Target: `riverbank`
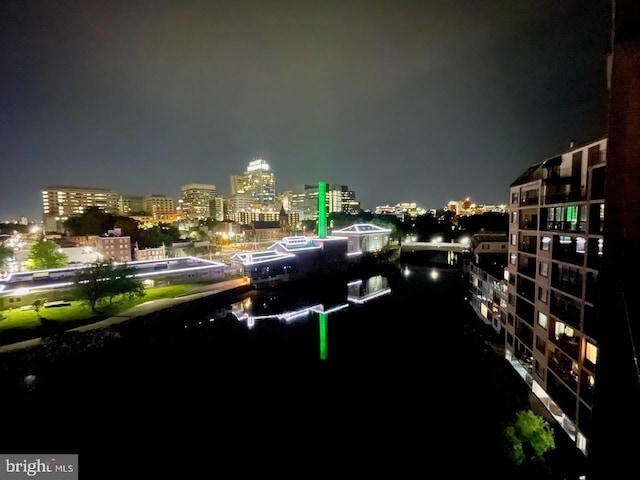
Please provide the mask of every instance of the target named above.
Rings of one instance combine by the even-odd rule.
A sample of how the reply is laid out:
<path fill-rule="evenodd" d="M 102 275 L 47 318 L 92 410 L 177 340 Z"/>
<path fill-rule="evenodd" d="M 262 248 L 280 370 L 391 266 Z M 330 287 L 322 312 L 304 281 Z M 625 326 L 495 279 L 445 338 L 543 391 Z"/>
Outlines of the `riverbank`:
<path fill-rule="evenodd" d="M 125 328 L 135 328 L 136 324 L 145 324 L 159 317 L 160 312 L 167 313 L 178 313 L 181 309 L 186 310 L 188 304 L 200 306 L 202 302 L 214 303 L 219 302 L 224 304 L 253 289 L 244 278 L 219 282 L 209 285 L 200 287 L 187 294 L 176 297 L 154 300 L 140 304 L 109 317 L 99 317 L 71 322 L 56 330 L 52 330 L 46 335 L 41 335 L 42 330 L 34 331 L 34 337 L 0 346 L 0 352 L 5 360 L 9 353 L 15 353 L 29 349 L 55 350 L 57 346 L 72 343 L 79 347 L 86 343 L 83 349 L 94 348 L 108 339 L 117 337 Z M 34 359 L 38 352 L 34 351 L 27 356 Z M 51 355 L 46 353 L 43 357 L 51 359 Z M 3 370 L 8 370 L 5 361 Z"/>

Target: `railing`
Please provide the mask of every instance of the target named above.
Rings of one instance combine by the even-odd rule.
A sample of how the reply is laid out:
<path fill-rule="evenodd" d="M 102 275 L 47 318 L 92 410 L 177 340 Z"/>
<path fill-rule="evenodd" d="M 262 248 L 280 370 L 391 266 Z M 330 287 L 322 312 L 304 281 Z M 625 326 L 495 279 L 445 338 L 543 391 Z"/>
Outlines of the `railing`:
<path fill-rule="evenodd" d="M 546 221 L 544 226 L 546 231 L 555 231 L 571 233 L 585 233 L 585 226 L 586 222 L 580 221 Z"/>

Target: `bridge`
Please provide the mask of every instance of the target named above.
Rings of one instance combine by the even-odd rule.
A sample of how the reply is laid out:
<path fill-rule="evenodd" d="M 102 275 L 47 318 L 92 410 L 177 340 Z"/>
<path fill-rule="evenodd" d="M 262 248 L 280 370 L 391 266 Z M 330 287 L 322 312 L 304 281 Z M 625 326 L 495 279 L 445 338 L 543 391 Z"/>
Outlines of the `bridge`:
<path fill-rule="evenodd" d="M 458 253 L 465 253 L 470 251 L 470 246 L 469 242 L 439 242 L 435 241 L 431 242 L 420 242 L 411 241 L 405 242 L 401 245 L 401 253 L 408 253 L 420 251 L 450 251 Z"/>
<path fill-rule="evenodd" d="M 406 261 L 420 265 L 427 265 L 449 267 L 459 267 L 462 265 L 464 256 L 470 251 L 470 246 L 468 242 L 451 242 L 449 243 L 436 241 L 430 242 L 416 242 L 410 241 L 402 244 L 400 250 L 400 259 Z"/>

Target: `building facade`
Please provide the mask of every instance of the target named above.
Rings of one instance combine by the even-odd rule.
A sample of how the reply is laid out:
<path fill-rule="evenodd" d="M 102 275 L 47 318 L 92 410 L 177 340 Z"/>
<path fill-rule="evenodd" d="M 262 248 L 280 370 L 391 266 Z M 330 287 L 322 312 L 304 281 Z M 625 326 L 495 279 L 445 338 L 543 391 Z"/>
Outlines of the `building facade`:
<path fill-rule="evenodd" d="M 515 368 L 583 453 L 588 452 L 593 403 L 593 392 L 597 385 L 598 338 L 597 285 L 603 252 L 605 162 L 607 139 L 603 138 L 579 147 L 573 147 L 568 151 L 530 167 L 511 185 L 508 260 L 506 275 L 508 292 L 505 354 Z"/>
<path fill-rule="evenodd" d="M 346 185 L 342 185 L 328 184 L 326 188 L 326 201 L 327 213 L 337 213 L 358 214 L 360 211 L 360 202 L 355 199 L 355 192 Z M 291 195 L 291 211 L 299 215 L 300 220 L 314 220 L 318 218 L 318 185 L 304 185 L 303 189 L 295 191 Z"/>
<path fill-rule="evenodd" d="M 270 207 L 275 208 L 276 198 L 274 173 L 270 169 L 269 164 L 263 159 L 257 159 L 250 162 L 244 174 L 244 184 L 243 191 L 250 196 L 252 205 L 266 208 Z"/>
<path fill-rule="evenodd" d="M 47 231 L 64 232 L 63 222 L 73 215 L 82 215 L 88 207 L 98 207 L 106 213 L 115 214 L 119 213 L 118 199 L 118 195 L 116 191 L 108 189 L 64 186 L 49 186 L 42 191 L 43 213 L 44 226 Z"/>
<path fill-rule="evenodd" d="M 211 217 L 211 203 L 214 199 L 216 195 L 216 189 L 215 185 L 209 184 L 191 183 L 181 187 L 182 196 L 181 209 L 181 219 L 188 221 L 195 221 Z"/>
<path fill-rule="evenodd" d="M 119 196 L 118 202 L 119 210 L 120 215 L 127 216 L 134 214 L 139 214 L 145 211 L 144 202 L 144 196 Z"/>
<path fill-rule="evenodd" d="M 166 195 L 153 194 L 151 195 L 144 196 L 143 201 L 143 211 L 155 218 L 166 217 L 175 214 L 176 210 L 173 198 Z"/>
<path fill-rule="evenodd" d="M 508 294 L 508 284 L 505 279 L 504 270 L 507 264 L 508 255 L 507 250 L 507 233 L 498 233 L 482 232 L 471 236 L 470 243 L 471 258 L 468 265 L 469 291 L 469 302 L 479 318 L 486 324 L 491 326 L 495 332 L 503 338 L 506 330 Z"/>
<path fill-rule="evenodd" d="M 132 258 L 131 249 L 131 237 L 127 236 L 100 236 L 96 238 L 96 252 L 100 260 L 126 263 L 131 262 Z"/>

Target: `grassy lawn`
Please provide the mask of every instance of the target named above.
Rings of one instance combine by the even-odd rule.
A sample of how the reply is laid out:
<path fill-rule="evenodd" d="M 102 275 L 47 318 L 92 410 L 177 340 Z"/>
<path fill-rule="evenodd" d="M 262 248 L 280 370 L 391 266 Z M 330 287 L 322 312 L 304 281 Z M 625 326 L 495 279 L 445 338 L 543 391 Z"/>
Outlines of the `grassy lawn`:
<path fill-rule="evenodd" d="M 41 308 L 39 312 L 40 317 L 58 322 L 71 322 L 83 320 L 89 320 L 97 316 L 112 315 L 141 303 L 162 298 L 171 298 L 188 293 L 202 284 L 180 284 L 146 289 L 144 297 L 140 298 L 115 298 L 112 305 L 105 303 L 98 303 L 99 315 L 94 314 L 86 303 L 82 301 L 69 301 L 72 305 L 52 308 Z M 1 318 L 0 323 L 0 332 L 13 329 L 32 329 L 42 325 L 35 310 L 27 310 L 13 309 L 0 311 Z"/>

